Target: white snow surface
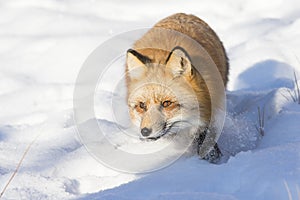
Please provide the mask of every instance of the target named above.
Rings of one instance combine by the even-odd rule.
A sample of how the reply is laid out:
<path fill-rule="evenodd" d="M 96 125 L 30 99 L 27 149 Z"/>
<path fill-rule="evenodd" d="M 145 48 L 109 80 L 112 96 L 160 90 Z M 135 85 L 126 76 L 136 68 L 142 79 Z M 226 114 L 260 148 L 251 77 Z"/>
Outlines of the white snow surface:
<path fill-rule="evenodd" d="M 216 0 L 168 1 L 155 0 L 149 1 L 127 0 L 98 1 L 64 0 L 12 0 L 6 1 L 0 0 L 0 193 L 5 186 L 16 167 L 28 145 L 37 137 L 22 164 L 19 171 L 3 195 L 2 199 L 80 199 L 135 200 L 162 199 L 183 200 L 206 199 L 210 200 L 263 199 L 300 199 L 300 105 L 292 101 L 295 88 L 293 73 L 295 69 L 300 81 L 300 37 L 300 1 L 296 0 L 251 1 L 235 0 L 220 1 Z M 183 156 L 173 164 L 155 172 L 143 174 L 131 174 L 119 172 L 106 167 L 94 159 L 80 142 L 73 117 L 73 92 L 76 78 L 81 66 L 90 53 L 103 42 L 117 34 L 135 29 L 149 27 L 162 18 L 177 12 L 182 12 L 194 14 L 205 20 L 217 33 L 225 45 L 230 61 L 230 74 L 227 95 L 227 115 L 223 132 L 219 140 L 221 150 L 229 159 L 217 165 L 201 160 L 196 156 Z M 99 121 L 109 128 L 113 122 L 105 103 L 96 106 L 101 115 Z M 257 130 L 258 122 L 257 106 L 265 110 L 265 136 L 260 136 Z M 99 92 L 102 99 L 109 98 L 112 94 L 104 90 Z M 119 74 L 124 69 L 120 66 Z"/>

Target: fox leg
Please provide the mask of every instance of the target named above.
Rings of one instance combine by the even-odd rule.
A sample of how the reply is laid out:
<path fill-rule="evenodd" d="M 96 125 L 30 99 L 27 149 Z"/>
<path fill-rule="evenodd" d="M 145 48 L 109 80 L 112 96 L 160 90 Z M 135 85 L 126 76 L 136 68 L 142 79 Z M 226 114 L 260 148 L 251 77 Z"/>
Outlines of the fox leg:
<path fill-rule="evenodd" d="M 205 130 L 200 132 L 195 139 L 196 143 L 197 151 L 198 155 L 203 159 L 206 160 L 211 163 L 218 163 L 218 162 L 222 156 L 222 154 L 216 142 L 213 141 L 215 140 L 209 139 L 207 140 L 205 144 L 204 145 L 205 138 L 210 136 L 211 135 L 209 130 L 207 127 Z"/>

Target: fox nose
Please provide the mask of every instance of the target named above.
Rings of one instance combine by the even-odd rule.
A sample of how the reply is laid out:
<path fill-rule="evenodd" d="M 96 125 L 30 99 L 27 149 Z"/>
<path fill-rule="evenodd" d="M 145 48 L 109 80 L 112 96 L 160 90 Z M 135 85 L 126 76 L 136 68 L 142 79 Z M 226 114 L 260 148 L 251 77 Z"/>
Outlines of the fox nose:
<path fill-rule="evenodd" d="M 146 137 L 150 135 L 152 131 L 152 129 L 146 128 L 147 127 L 143 128 L 142 127 L 141 132 L 142 136 Z"/>

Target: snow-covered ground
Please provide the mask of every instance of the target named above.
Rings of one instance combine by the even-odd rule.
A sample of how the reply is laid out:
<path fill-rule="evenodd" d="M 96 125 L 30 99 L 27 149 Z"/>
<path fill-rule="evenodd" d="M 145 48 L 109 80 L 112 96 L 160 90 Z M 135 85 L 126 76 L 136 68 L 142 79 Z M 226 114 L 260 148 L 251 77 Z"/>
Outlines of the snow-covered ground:
<path fill-rule="evenodd" d="M 300 199 L 300 105 L 294 102 L 292 96 L 295 87 L 293 71 L 300 71 L 300 38 L 300 0 L 248 1 L 239 0 L 183 1 L 145 1 L 131 0 L 127 1 L 115 0 L 111 1 L 51 0 L 14 0 L 0 1 L 0 193 L 5 186 L 27 147 L 37 137 L 21 166 L 19 171 L 3 195 L 3 199 L 137 199 L 214 199 Z M 227 96 L 228 110 L 224 129 L 220 139 L 220 146 L 224 153 L 231 157 L 225 162 L 218 165 L 210 164 L 194 156 L 181 158 L 170 166 L 152 173 L 144 174 L 131 174 L 118 172 L 104 166 L 92 157 L 79 140 L 73 118 L 73 92 L 76 78 L 81 66 L 92 51 L 102 43 L 116 34 L 140 28 L 150 27 L 160 19 L 176 12 L 192 13 L 207 21 L 215 30 L 223 41 L 229 55 L 231 68 Z M 265 134 L 262 138 L 256 130 L 258 106 L 265 111 Z M 98 105 L 97 110 L 107 115 L 107 105 Z M 112 122 L 108 118 L 100 120 L 109 129 Z M 102 98 L 107 98 L 112 94 L 101 91 Z"/>

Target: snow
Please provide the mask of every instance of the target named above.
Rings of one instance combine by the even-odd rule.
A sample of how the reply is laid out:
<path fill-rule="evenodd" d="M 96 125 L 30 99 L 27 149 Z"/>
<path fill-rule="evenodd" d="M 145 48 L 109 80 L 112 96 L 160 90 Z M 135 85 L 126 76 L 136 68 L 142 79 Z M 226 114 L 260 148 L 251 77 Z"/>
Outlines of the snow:
<path fill-rule="evenodd" d="M 18 0 L 0 1 L 0 169 L 0 193 L 5 186 L 27 147 L 36 138 L 19 171 L 1 199 L 118 199 L 122 200 L 171 199 L 298 199 L 300 195 L 300 137 L 299 133 L 300 105 L 294 102 L 291 96 L 295 87 L 293 73 L 295 69 L 299 78 L 300 28 L 300 2 L 296 0 L 276 0 L 271 2 L 255 0 L 246 2 L 241 0 L 211 1 L 177 1 L 172 3 L 155 0 L 151 1 L 121 0 L 108 1 L 50 0 L 41 1 L 35 0 L 22 1 Z M 86 58 L 103 42 L 120 33 L 140 28 L 150 27 L 160 19 L 176 12 L 193 13 L 208 22 L 218 34 L 227 49 L 231 67 L 227 95 L 227 115 L 223 132 L 219 140 L 221 148 L 227 159 L 217 165 L 207 163 L 196 156 L 185 155 L 171 165 L 151 173 L 136 174 L 124 173 L 108 168 L 96 160 L 86 149 L 80 141 L 74 121 L 73 100 L 73 91 L 77 75 Z M 119 97 L 111 90 L 116 82 L 106 76 L 102 88 L 98 88 L 96 96 L 101 96 L 101 100 L 95 100 L 95 109 L 100 124 L 113 133 L 117 131 L 109 104 L 112 97 Z M 261 136 L 257 131 L 257 106 L 265 110 L 265 135 Z M 143 147 L 138 142 L 134 148 L 128 143 L 124 146 L 136 153 Z M 116 76 L 120 76 L 117 69 L 112 69 Z M 124 67 L 120 58 L 116 64 Z M 119 124 L 127 123 L 121 120 Z"/>

